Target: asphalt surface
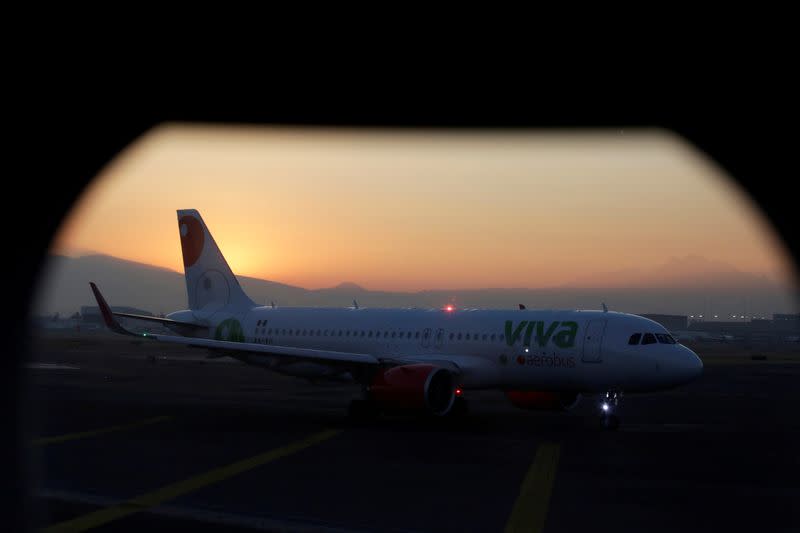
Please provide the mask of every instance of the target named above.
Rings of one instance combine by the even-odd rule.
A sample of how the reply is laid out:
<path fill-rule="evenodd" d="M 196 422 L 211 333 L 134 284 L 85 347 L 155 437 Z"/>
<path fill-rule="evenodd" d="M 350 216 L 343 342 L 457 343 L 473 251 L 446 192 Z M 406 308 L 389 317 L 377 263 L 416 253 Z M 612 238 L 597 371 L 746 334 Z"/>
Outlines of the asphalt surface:
<path fill-rule="evenodd" d="M 570 413 L 537 413 L 514 409 L 499 392 L 467 392 L 471 414 L 465 419 L 444 421 L 392 416 L 363 426 L 347 420 L 346 405 L 359 392 L 355 386 L 320 386 L 225 360 L 205 360 L 203 351 L 135 342 L 122 337 L 69 335 L 41 338 L 29 370 L 31 417 L 30 453 L 34 467 L 35 525 L 54 530 L 126 531 L 191 529 L 196 532 L 269 530 L 274 531 L 588 531 L 800 531 L 800 352 L 768 356 L 766 361 L 751 361 L 747 350 L 709 357 L 701 380 L 667 393 L 625 396 L 621 410 L 622 426 L 616 433 L 600 429 L 594 400 L 585 400 Z"/>

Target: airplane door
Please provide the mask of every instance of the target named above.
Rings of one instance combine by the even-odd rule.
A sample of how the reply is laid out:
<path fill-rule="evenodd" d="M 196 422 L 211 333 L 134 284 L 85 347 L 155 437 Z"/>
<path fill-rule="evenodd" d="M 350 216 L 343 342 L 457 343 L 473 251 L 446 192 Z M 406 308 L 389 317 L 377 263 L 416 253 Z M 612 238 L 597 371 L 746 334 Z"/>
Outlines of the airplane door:
<path fill-rule="evenodd" d="M 591 320 L 588 324 L 584 337 L 583 348 L 583 355 L 582 360 L 585 362 L 601 362 L 601 346 L 606 324 L 606 320 Z"/>
<path fill-rule="evenodd" d="M 442 345 L 444 340 L 444 329 L 440 328 L 436 330 L 436 333 L 434 342 L 436 348 L 441 348 Z"/>
<path fill-rule="evenodd" d="M 421 343 L 422 347 L 423 347 L 427 348 L 430 344 L 431 336 L 431 330 L 430 328 L 426 328 L 423 332 Z"/>

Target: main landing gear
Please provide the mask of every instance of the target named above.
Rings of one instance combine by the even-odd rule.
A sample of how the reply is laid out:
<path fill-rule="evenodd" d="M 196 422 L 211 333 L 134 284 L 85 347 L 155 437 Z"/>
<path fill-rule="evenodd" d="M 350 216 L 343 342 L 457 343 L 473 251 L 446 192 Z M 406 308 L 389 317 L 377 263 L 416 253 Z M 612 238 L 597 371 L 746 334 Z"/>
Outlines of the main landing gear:
<path fill-rule="evenodd" d="M 601 423 L 604 429 L 611 430 L 616 430 L 620 424 L 620 420 L 616 412 L 622 397 L 623 396 L 622 391 L 614 390 L 610 390 L 603 396 L 599 405 L 601 418 Z"/>

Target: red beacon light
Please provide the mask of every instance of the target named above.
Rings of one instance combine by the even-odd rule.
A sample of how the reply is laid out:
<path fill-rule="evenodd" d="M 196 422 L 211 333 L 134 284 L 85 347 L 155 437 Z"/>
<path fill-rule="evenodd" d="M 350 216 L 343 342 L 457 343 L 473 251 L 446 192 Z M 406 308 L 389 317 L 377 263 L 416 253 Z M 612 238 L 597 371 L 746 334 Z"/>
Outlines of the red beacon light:
<path fill-rule="evenodd" d="M 457 397 L 461 397 L 463 394 L 463 390 L 460 388 L 456 388 L 455 391 L 455 396 Z"/>

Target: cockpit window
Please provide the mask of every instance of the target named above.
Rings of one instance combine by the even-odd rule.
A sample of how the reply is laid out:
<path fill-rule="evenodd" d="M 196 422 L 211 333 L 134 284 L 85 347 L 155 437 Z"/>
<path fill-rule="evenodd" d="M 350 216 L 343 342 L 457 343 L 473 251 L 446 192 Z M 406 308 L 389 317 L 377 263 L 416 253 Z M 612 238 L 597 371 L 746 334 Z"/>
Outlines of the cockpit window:
<path fill-rule="evenodd" d="M 649 344 L 653 344 L 657 342 L 655 335 L 651 333 L 645 333 L 643 337 L 642 344 L 645 345 Z"/>
<path fill-rule="evenodd" d="M 638 345 L 641 338 L 641 333 L 636 333 L 632 335 L 631 336 L 629 340 L 629 345 Z"/>

